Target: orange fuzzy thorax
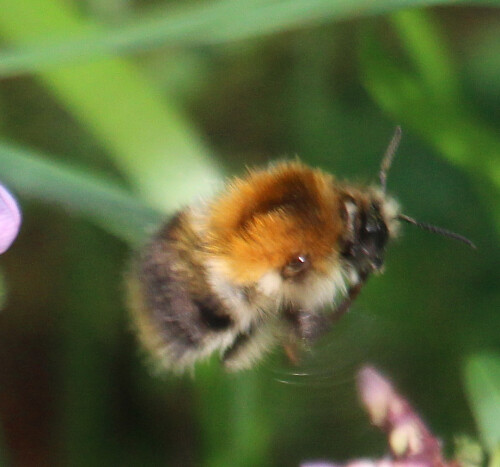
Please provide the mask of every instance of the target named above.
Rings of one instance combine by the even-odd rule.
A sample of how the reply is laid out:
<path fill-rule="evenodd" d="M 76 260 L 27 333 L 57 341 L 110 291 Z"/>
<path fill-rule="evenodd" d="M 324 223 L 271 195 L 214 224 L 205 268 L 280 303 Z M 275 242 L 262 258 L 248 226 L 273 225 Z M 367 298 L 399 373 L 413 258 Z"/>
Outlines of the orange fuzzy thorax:
<path fill-rule="evenodd" d="M 340 194 L 332 176 L 317 169 L 312 169 L 298 162 L 284 162 L 266 170 L 251 171 L 246 178 L 234 180 L 225 191 L 210 205 L 208 225 L 208 250 L 225 265 L 224 269 L 230 280 L 240 284 L 251 284 L 271 270 L 278 271 L 297 255 L 307 255 L 313 268 L 319 273 L 327 273 L 332 264 L 337 261 L 339 241 L 344 224 L 341 214 Z"/>

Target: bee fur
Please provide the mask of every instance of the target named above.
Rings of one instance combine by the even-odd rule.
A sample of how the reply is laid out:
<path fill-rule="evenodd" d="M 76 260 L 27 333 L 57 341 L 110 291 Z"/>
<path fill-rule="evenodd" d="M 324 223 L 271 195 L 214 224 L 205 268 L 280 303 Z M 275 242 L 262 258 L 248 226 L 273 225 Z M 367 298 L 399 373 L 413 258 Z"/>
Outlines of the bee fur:
<path fill-rule="evenodd" d="M 328 330 L 333 322 L 345 313 L 371 274 L 382 270 L 387 242 L 398 235 L 400 221 L 405 220 L 396 201 L 385 193 L 386 172 L 398 142 L 398 130 L 383 161 L 380 186 L 365 187 L 339 182 L 332 175 L 297 162 L 280 162 L 265 169 L 249 171 L 245 177 L 235 179 L 213 200 L 183 209 L 161 227 L 134 258 L 127 279 L 130 308 L 140 341 L 163 369 L 180 372 L 192 368 L 195 363 L 218 351 L 227 370 L 235 371 L 251 367 L 276 345 L 281 343 L 292 360 L 296 359 L 296 348 L 313 342 Z M 325 311 L 326 306 L 333 304 L 333 312 Z"/>

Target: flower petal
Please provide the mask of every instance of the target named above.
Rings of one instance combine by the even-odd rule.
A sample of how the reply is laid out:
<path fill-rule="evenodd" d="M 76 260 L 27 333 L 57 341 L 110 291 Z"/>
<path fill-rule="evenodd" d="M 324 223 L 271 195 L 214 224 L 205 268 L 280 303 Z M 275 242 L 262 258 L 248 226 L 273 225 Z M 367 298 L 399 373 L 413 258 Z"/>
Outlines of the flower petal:
<path fill-rule="evenodd" d="M 21 212 L 15 199 L 4 186 L 0 185 L 0 254 L 4 253 L 9 248 L 19 232 L 21 221 Z"/>

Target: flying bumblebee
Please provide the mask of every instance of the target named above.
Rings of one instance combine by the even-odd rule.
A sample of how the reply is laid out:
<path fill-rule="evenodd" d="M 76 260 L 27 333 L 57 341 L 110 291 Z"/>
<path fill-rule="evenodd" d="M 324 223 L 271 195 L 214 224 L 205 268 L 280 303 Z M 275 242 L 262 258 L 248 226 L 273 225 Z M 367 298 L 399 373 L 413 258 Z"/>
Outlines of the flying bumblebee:
<path fill-rule="evenodd" d="M 401 137 L 401 131 L 398 126 L 383 158 L 377 186 L 364 187 L 338 181 L 332 175 L 297 162 L 279 162 L 263 170 L 252 170 L 243 178 L 235 178 L 213 200 L 183 209 L 166 222 L 136 256 L 128 275 L 129 303 L 140 340 L 162 368 L 179 372 L 193 367 L 196 362 L 218 351 L 227 370 L 238 370 L 250 367 L 276 344 L 281 343 L 293 361 L 301 345 L 308 345 L 328 330 L 332 323 L 345 313 L 372 273 L 381 272 L 387 242 L 397 236 L 401 220 L 474 246 L 467 238 L 437 227 L 419 222 L 401 213 L 397 202 L 385 192 L 387 174 Z"/>

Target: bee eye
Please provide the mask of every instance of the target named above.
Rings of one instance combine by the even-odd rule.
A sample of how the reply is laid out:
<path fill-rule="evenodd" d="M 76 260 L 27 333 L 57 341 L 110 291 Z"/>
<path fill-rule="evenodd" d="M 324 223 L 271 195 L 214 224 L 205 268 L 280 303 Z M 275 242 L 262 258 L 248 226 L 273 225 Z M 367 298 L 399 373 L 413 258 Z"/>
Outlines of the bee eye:
<path fill-rule="evenodd" d="M 290 278 L 295 277 L 309 268 L 310 263 L 307 255 L 297 255 L 283 267 L 282 272 L 282 276 L 285 278 Z"/>

